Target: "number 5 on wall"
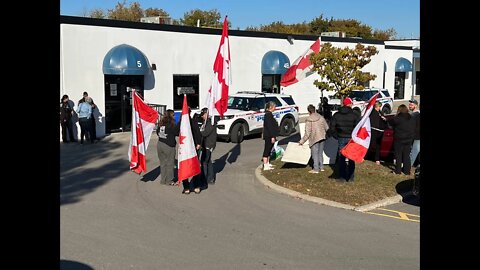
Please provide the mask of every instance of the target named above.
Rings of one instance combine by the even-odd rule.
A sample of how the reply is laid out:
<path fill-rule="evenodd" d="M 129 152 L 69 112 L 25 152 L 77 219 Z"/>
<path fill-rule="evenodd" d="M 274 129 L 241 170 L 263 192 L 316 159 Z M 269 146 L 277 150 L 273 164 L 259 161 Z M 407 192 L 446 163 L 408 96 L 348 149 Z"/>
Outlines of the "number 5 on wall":
<path fill-rule="evenodd" d="M 139 67 L 143 66 L 141 64 L 141 61 L 139 59 L 137 62 L 137 66 Z"/>

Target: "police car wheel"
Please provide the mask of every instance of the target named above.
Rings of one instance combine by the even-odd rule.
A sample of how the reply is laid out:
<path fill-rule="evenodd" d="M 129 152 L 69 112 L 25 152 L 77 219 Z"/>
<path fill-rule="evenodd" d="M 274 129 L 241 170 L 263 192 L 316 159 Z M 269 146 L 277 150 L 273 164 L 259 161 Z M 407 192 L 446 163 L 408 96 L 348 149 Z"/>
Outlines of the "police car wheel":
<path fill-rule="evenodd" d="M 231 137 L 231 142 L 236 143 L 241 143 L 243 140 L 244 136 L 244 132 L 243 125 L 241 124 L 237 124 L 232 128 Z"/>
<path fill-rule="evenodd" d="M 285 136 L 286 136 L 290 135 L 293 131 L 293 120 L 289 118 L 286 118 L 282 121 L 281 126 L 280 135 Z"/>

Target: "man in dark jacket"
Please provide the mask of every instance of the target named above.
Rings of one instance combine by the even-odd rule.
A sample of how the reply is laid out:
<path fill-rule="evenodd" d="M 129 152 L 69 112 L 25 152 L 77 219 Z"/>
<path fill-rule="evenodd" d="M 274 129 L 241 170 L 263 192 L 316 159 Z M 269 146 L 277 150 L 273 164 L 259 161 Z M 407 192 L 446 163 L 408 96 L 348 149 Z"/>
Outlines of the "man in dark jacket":
<path fill-rule="evenodd" d="M 353 101 L 348 97 L 343 100 L 343 105 L 332 117 L 330 125 L 330 130 L 332 130 L 332 134 L 338 141 L 338 145 L 337 156 L 335 164 L 335 169 L 334 174 L 336 179 L 337 178 L 339 182 L 346 182 L 344 181 L 353 182 L 354 179 L 355 162 L 347 159 L 340 152 L 341 149 L 344 148 L 351 138 L 352 131 L 360 120 L 360 115 L 352 109 Z"/>
<path fill-rule="evenodd" d="M 71 101 L 69 99 L 68 95 L 63 95 L 61 102 L 60 113 L 60 121 L 62 129 L 62 141 L 65 143 L 69 143 L 70 141 L 75 142 L 77 142 L 76 141 L 73 134 L 73 124 L 72 119 L 73 109 L 73 105 L 71 105 Z M 67 136 L 68 133 L 68 138 Z"/>
<path fill-rule="evenodd" d="M 412 148 L 410 154 L 410 158 L 412 165 L 414 164 L 418 154 L 420 153 L 420 111 L 418 108 L 418 101 L 414 99 L 413 99 L 409 101 L 409 108 L 411 116 L 415 123 L 415 129 L 414 140 L 412 146 Z"/>
<path fill-rule="evenodd" d="M 202 126 L 200 128 L 200 132 L 202 136 L 202 142 L 201 146 L 202 148 L 201 160 L 202 170 L 203 175 L 202 186 L 208 186 L 208 183 L 213 184 L 215 183 L 213 167 L 213 164 L 211 160 L 212 153 L 216 145 L 217 136 L 216 125 L 212 124 L 212 120 L 209 114 L 208 108 L 202 108 L 201 115 L 203 122 Z M 206 181 L 207 183 L 203 182 Z"/>

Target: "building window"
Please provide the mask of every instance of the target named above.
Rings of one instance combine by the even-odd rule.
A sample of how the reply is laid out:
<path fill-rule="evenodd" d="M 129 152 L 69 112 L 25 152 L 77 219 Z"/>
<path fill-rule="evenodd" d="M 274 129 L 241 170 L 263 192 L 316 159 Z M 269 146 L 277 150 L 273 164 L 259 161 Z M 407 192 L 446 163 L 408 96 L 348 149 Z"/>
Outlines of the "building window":
<path fill-rule="evenodd" d="M 405 81 L 406 73 L 404 72 L 395 72 L 394 98 L 395 99 L 404 99 Z"/>
<path fill-rule="evenodd" d="M 281 74 L 263 74 L 262 77 L 262 92 L 271 93 L 280 93 L 280 87 Z"/>
<path fill-rule="evenodd" d="M 191 89 L 195 92 L 187 95 L 187 102 L 188 106 L 192 109 L 199 109 L 199 74 L 193 75 L 173 75 L 173 110 L 182 110 L 183 102 L 183 94 L 178 95 L 179 88 L 184 88 Z"/>

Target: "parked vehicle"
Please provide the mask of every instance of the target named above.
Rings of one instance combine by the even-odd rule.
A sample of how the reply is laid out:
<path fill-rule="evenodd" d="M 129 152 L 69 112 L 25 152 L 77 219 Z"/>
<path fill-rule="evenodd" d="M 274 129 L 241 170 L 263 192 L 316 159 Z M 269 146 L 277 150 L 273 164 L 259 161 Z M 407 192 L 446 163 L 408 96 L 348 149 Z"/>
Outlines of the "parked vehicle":
<path fill-rule="evenodd" d="M 392 159 L 393 161 L 393 136 L 394 132 L 391 126 L 387 124 L 387 126 L 384 130 L 384 132 L 380 148 L 380 158 L 383 160 L 388 159 Z M 388 121 L 389 120 L 395 116 L 394 114 L 389 114 L 391 115 L 385 115 Z"/>
<path fill-rule="evenodd" d="M 381 144 L 380 154 L 380 158 L 383 160 L 393 160 L 394 150 L 393 145 L 393 141 L 394 133 L 393 128 L 389 125 L 387 125 L 386 129 L 385 127 L 384 133 Z M 419 164 L 420 156 L 420 152 L 417 156 L 416 160 L 412 160 L 411 162 L 412 166 L 418 164 Z M 389 114 L 384 116 L 387 118 L 385 119 L 389 120 L 395 116 L 395 114 Z"/>
<path fill-rule="evenodd" d="M 367 88 L 363 90 L 354 90 L 350 93 L 349 97 L 352 99 L 353 103 L 352 109 L 357 110 L 363 115 L 367 104 L 371 97 L 377 93 L 379 93 L 377 100 L 382 104 L 381 111 L 385 114 L 389 114 L 392 112 L 393 104 L 393 100 L 388 91 L 389 90 L 377 88 Z M 330 92 L 324 91 L 324 97 L 326 97 L 332 113 L 335 113 L 341 105 L 340 99 L 335 97 L 334 92 Z"/>
<path fill-rule="evenodd" d="M 349 97 L 351 97 L 354 102 L 354 104 L 357 103 L 357 106 L 362 106 L 362 113 L 371 97 L 378 93 L 377 100 L 382 104 L 381 111 L 385 114 L 389 114 L 392 112 L 393 104 L 393 99 L 389 94 L 388 90 L 384 89 L 374 88 L 370 88 L 372 89 L 356 90 L 352 91 Z"/>
<path fill-rule="evenodd" d="M 273 115 L 279 124 L 280 128 L 280 135 L 287 136 L 293 133 L 299 120 L 298 113 L 299 109 L 290 95 L 249 91 L 241 91 L 229 96 L 228 103 L 228 109 L 221 120 L 218 115 L 214 118 L 217 124 L 217 137 L 236 143 L 242 142 L 245 136 L 250 134 L 259 133 L 263 131 L 264 110 L 266 102 L 273 101 L 277 105 Z"/>

